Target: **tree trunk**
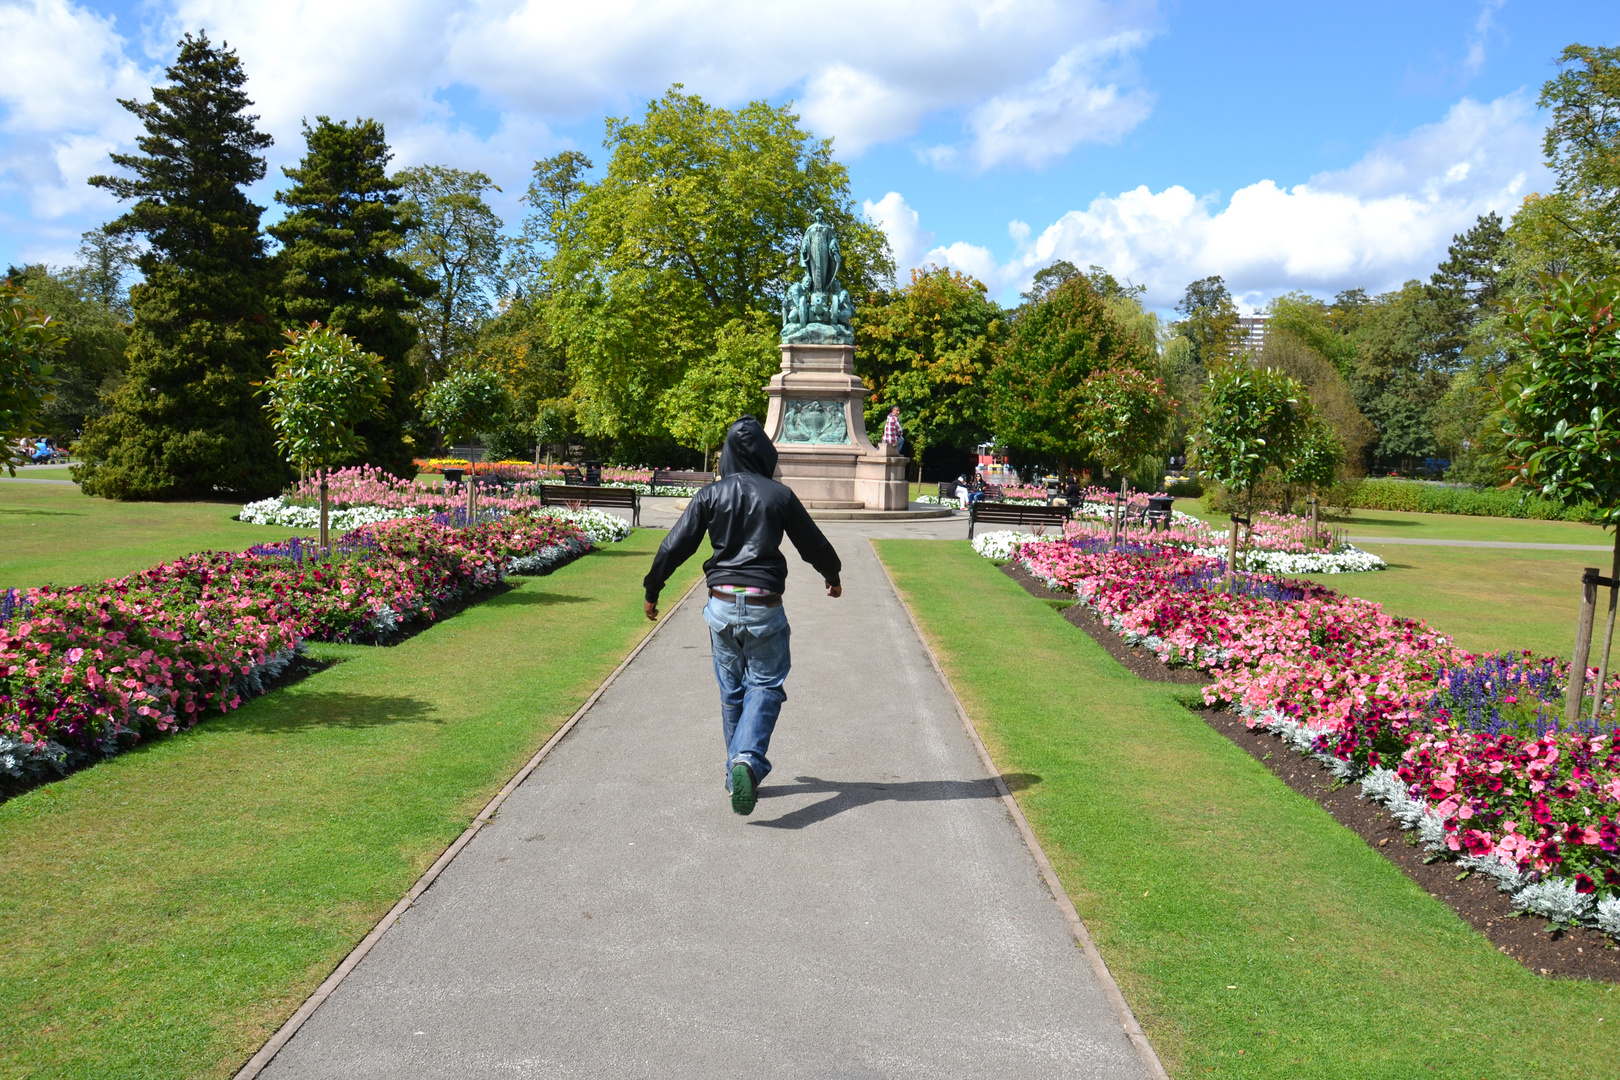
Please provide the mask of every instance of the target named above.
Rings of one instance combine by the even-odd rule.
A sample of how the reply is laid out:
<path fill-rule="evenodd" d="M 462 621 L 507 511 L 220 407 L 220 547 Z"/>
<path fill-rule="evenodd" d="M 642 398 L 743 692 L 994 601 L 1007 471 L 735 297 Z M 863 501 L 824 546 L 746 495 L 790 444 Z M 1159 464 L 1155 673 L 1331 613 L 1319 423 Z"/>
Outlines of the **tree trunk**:
<path fill-rule="evenodd" d="M 1603 643 L 1599 656 L 1599 666 L 1598 683 L 1595 691 L 1592 716 L 1594 720 L 1598 718 L 1605 692 L 1609 668 L 1609 660 L 1616 622 L 1617 604 L 1620 604 L 1620 526 L 1616 526 L 1616 531 L 1614 552 L 1611 569 L 1609 602 Z"/>
<path fill-rule="evenodd" d="M 1593 627 L 1597 586 L 1595 580 L 1598 575 L 1597 568 L 1584 568 L 1582 582 L 1583 592 L 1571 665 L 1567 681 L 1565 712 L 1565 725 L 1573 725 L 1580 717 L 1587 668 L 1590 657 L 1591 636 Z"/>

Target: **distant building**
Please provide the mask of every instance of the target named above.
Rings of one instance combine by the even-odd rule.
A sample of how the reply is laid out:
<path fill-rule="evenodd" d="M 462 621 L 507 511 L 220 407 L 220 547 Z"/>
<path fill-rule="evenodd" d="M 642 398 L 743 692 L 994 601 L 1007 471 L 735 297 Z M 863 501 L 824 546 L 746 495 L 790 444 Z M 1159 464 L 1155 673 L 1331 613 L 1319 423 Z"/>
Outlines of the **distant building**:
<path fill-rule="evenodd" d="M 1238 346 L 1239 351 L 1247 350 L 1259 354 L 1263 347 L 1269 316 L 1259 315 L 1242 317 L 1238 320 L 1240 335 Z"/>

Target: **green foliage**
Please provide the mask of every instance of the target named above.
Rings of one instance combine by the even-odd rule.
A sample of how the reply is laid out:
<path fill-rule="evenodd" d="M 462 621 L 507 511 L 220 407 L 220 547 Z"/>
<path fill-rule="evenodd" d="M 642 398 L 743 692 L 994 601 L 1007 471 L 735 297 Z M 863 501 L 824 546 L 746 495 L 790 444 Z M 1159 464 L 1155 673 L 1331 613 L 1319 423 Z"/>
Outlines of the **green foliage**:
<path fill-rule="evenodd" d="M 447 445 L 471 437 L 483 429 L 497 425 L 507 417 L 510 409 L 510 399 L 497 374 L 486 369 L 463 368 L 452 372 L 429 388 L 423 402 L 423 415 L 427 422 L 442 430 Z"/>
<path fill-rule="evenodd" d="M 13 443 L 19 438 L 36 433 L 42 410 L 52 398 L 55 384 L 52 361 L 66 343 L 65 335 L 19 286 L 8 279 L 0 282 L 0 459 L 14 476 Z"/>
<path fill-rule="evenodd" d="M 1246 504 L 1252 501 L 1254 489 L 1270 468 L 1286 466 L 1304 433 L 1310 408 L 1302 385 L 1279 369 L 1230 362 L 1213 371 L 1201 402 L 1197 425 L 1193 433 L 1191 461 L 1200 473 L 1235 492 Z"/>
<path fill-rule="evenodd" d="M 1066 461 L 1083 455 L 1087 448 L 1074 419 L 1084 398 L 1082 384 L 1093 371 L 1112 368 L 1148 368 L 1154 363 L 1154 353 L 1135 328 L 1121 323 L 1114 306 L 1085 275 L 1076 275 L 1052 290 L 1045 300 L 1022 309 L 1010 328 L 1003 358 L 990 375 L 992 428 L 999 442 L 1026 454 L 1047 455 Z"/>
<path fill-rule="evenodd" d="M 1544 85 L 1538 103 L 1551 114 L 1544 138 L 1545 160 L 1557 177 L 1558 203 L 1552 207 L 1566 247 L 1578 252 L 1585 269 L 1606 273 L 1620 271 L 1620 47 L 1593 47 L 1576 44 L 1566 48 L 1560 56 L 1560 74 Z"/>
<path fill-rule="evenodd" d="M 1448 366 L 1455 367 L 1464 361 L 1474 342 L 1475 326 L 1493 314 L 1506 286 L 1507 262 L 1507 243 L 1502 220 L 1495 212 L 1480 216 L 1469 230 L 1454 237 L 1447 256 L 1432 275 L 1427 289 L 1441 324 L 1437 349 Z"/>
<path fill-rule="evenodd" d="M 594 166 L 590 159 L 578 151 L 568 150 L 534 163 L 530 182 L 522 201 L 530 209 L 523 222 L 521 240 L 513 246 L 509 256 L 508 273 L 532 295 L 547 291 L 547 261 L 567 239 L 563 232 L 573 220 L 569 213 L 571 205 L 585 189 L 585 175 Z"/>
<path fill-rule="evenodd" d="M 745 413 L 764 418 L 767 401 L 764 386 L 781 365 L 777 331 L 768 323 L 752 326 L 735 319 L 719 330 L 713 355 L 691 363 L 681 380 L 664 395 L 663 404 L 668 431 L 683 445 L 707 452 L 722 445 L 728 426 Z"/>
<path fill-rule="evenodd" d="M 1343 459 L 1343 450 L 1335 427 L 1313 408 L 1307 415 L 1301 435 L 1293 453 L 1283 466 L 1282 477 L 1284 483 L 1314 491 L 1325 489 L 1336 481 Z"/>
<path fill-rule="evenodd" d="M 1331 428 L 1338 451 L 1339 466 L 1348 474 L 1360 475 L 1365 448 L 1377 438 L 1377 432 L 1358 408 L 1353 393 L 1335 365 L 1319 352 L 1299 339 L 1288 329 L 1269 326 L 1260 361 L 1264 366 L 1278 368 L 1297 380 L 1304 386 L 1309 397 L 1313 413 Z"/>
<path fill-rule="evenodd" d="M 892 261 L 882 232 L 854 211 L 846 168 L 833 159 L 831 141 L 814 139 L 788 110 L 757 101 L 735 111 L 717 108 L 675 87 L 649 104 L 640 122 L 610 118 L 604 145 L 611 152 L 604 176 L 592 183 L 579 182 L 580 161 L 541 163 L 531 204 L 537 206 L 537 234 L 554 247 L 541 276 L 547 321 L 566 351 L 580 430 L 592 436 L 651 438 L 665 431 L 662 399 L 694 363 L 713 355 L 720 328 L 737 319 L 749 324 L 779 310 L 800 235 L 820 209 L 837 232 L 843 253 L 845 285 L 857 297 L 882 286 L 892 277 Z"/>
<path fill-rule="evenodd" d="M 1569 506 L 1591 504 L 1602 509 L 1605 524 L 1620 527 L 1620 310 L 1620 276 L 1596 280 L 1562 276 L 1544 280 L 1540 297 L 1517 305 L 1508 322 L 1528 346 L 1529 362 L 1512 374 L 1504 393 L 1506 452 L 1517 471 L 1517 479 L 1538 490 L 1542 497 Z"/>
<path fill-rule="evenodd" d="M 294 184 L 274 197 L 288 209 L 285 217 L 267 230 L 284 245 L 276 259 L 282 312 L 301 325 L 316 322 L 349 336 L 362 351 L 381 356 L 393 391 L 382 413 L 365 416 L 358 429 L 370 462 L 401 476 L 412 475 L 413 448 L 404 437 L 417 420 L 413 402 L 421 377 L 410 356 L 418 331 L 410 316 L 434 287 L 412 266 L 396 256 L 413 222 L 402 214 L 400 184 L 385 172 L 391 156 L 382 124 L 370 118 L 336 122 L 319 115 L 316 126 L 303 125 L 306 150 L 298 166 L 282 170 Z"/>
<path fill-rule="evenodd" d="M 1162 381 L 1133 368 L 1096 370 L 1082 382 L 1075 420 L 1080 438 L 1096 458 L 1113 473 L 1123 472 L 1137 462 L 1162 448 L 1177 404 L 1165 391 Z"/>
<path fill-rule="evenodd" d="M 1349 508 L 1574 522 L 1601 524 L 1603 511 L 1589 505 L 1568 506 L 1529 495 L 1523 491 L 1489 489 L 1477 490 L 1423 482 L 1381 478 L 1360 481 L 1345 491 L 1345 503 Z"/>
<path fill-rule="evenodd" d="M 81 300 L 99 305 L 125 324 L 132 318 L 128 289 L 123 282 L 135 266 L 141 249 L 138 243 L 126 236 L 99 227 L 82 233 L 78 251 L 79 263 L 62 271 L 60 276 Z"/>
<path fill-rule="evenodd" d="M 272 376 L 259 387 L 280 448 L 294 465 L 307 469 L 324 468 L 364 459 L 368 445 L 357 429 L 367 420 L 384 412 L 383 401 L 390 389 L 384 359 L 363 349 L 355 340 L 335 329 L 312 322 L 308 328 L 286 330 L 287 346 L 271 354 L 276 360 Z"/>
<path fill-rule="evenodd" d="M 856 370 L 874 392 L 865 403 L 865 421 L 869 429 L 879 429 L 891 407 L 900 407 L 910 456 L 917 459 L 930 446 L 970 447 L 986 439 L 990 431 L 989 379 L 1008 328 L 1003 313 L 979 281 L 948 269 L 932 267 L 912 271 L 908 285 L 893 293 L 876 294 L 855 311 Z"/>
<path fill-rule="evenodd" d="M 256 130 L 243 87 L 247 78 L 234 52 L 213 46 L 205 35 L 186 36 L 151 102 L 121 101 L 146 128 L 137 141 L 140 154 L 113 154 L 113 161 L 132 175 L 92 177 L 91 182 L 134 204 L 108 228 L 119 235 L 143 234 L 150 246 L 137 260 L 146 280 L 131 292 L 133 315 L 126 379 L 112 395 L 109 414 L 91 420 L 78 449 L 85 462 L 75 470 L 85 492 L 115 498 L 174 498 L 225 493 L 247 497 L 279 491 L 286 477 L 268 421 L 254 399 L 253 384 L 268 375 L 275 332 L 266 301 L 269 276 L 258 226 L 262 209 L 248 200 L 243 187 L 264 178 L 265 164 L 259 153 L 272 140 Z"/>
<path fill-rule="evenodd" d="M 1185 318 L 1173 326 L 1174 331 L 1191 342 L 1196 363 L 1207 369 L 1222 363 L 1234 355 L 1240 335 L 1239 314 L 1221 275 L 1214 275 L 1189 284 L 1176 309 Z"/>
<path fill-rule="evenodd" d="M 1501 412 L 1501 386 L 1498 374 L 1481 364 L 1475 364 L 1454 375 L 1445 394 L 1431 411 L 1435 439 L 1452 464 L 1446 475 L 1449 481 L 1493 488 L 1508 479 L 1503 462 L 1503 418 Z"/>
<path fill-rule="evenodd" d="M 484 199 L 485 192 L 500 190 L 486 174 L 441 166 L 425 166 L 401 170 L 394 179 L 405 198 L 398 211 L 412 223 L 403 259 L 435 288 L 417 313 L 425 355 L 422 365 L 425 377 L 431 380 L 449 370 L 459 355 L 467 350 L 491 310 L 491 297 L 500 290 L 503 252 L 502 222 Z"/>
<path fill-rule="evenodd" d="M 1344 379 L 1351 378 L 1355 372 L 1357 353 L 1354 340 L 1335 323 L 1333 308 L 1314 297 L 1300 292 L 1291 292 L 1275 297 L 1268 306 L 1267 345 L 1277 333 L 1285 333 L 1328 360 Z"/>
<path fill-rule="evenodd" d="M 40 411 L 39 430 L 65 446 L 76 440 L 88 419 L 106 413 L 103 394 L 115 389 L 125 370 L 125 352 L 128 342 L 128 329 L 115 310 L 106 307 L 78 267 L 54 272 L 42 265 L 11 269 L 13 283 L 22 286 L 67 338 L 54 361 L 55 391 L 53 399 Z"/>

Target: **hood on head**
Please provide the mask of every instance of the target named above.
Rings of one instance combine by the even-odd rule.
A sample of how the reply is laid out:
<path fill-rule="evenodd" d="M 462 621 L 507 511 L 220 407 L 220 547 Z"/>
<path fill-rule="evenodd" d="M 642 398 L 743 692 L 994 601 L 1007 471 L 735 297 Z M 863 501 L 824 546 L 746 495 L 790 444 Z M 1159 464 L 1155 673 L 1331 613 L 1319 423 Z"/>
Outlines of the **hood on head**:
<path fill-rule="evenodd" d="M 766 435 L 760 422 L 751 415 L 745 414 L 732 424 L 727 434 L 719 460 L 718 471 L 722 477 L 742 472 L 751 472 L 772 478 L 778 459 L 777 450 Z"/>

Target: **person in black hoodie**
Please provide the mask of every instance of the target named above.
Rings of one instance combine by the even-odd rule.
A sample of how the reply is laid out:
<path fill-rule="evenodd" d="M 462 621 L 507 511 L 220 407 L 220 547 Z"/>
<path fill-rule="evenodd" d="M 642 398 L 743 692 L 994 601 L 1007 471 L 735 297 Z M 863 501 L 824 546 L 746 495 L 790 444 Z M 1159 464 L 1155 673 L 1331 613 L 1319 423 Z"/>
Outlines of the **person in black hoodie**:
<path fill-rule="evenodd" d="M 695 553 L 707 533 L 715 553 L 704 565 L 709 598 L 702 615 L 710 628 L 714 668 L 720 691 L 723 734 L 726 745 L 726 782 L 734 811 L 745 816 L 753 810 L 757 786 L 772 768 L 765 755 L 785 696 L 783 685 L 790 669 L 789 628 L 782 602 L 788 567 L 780 548 L 784 531 L 800 554 L 822 576 L 829 596 L 840 597 L 840 559 L 793 491 L 772 478 L 778 455 L 757 419 L 745 414 L 729 428 L 719 462 L 720 479 L 700 490 L 660 546 L 644 582 L 646 616 L 656 621 L 658 596 L 671 573 Z"/>

